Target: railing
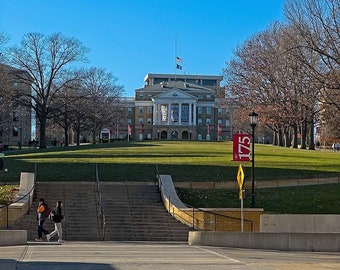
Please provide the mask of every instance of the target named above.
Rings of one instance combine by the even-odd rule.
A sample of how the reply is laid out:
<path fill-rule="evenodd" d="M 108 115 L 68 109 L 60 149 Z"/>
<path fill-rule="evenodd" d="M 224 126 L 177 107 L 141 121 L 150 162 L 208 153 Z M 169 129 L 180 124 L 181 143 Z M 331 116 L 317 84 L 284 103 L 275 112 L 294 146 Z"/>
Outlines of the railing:
<path fill-rule="evenodd" d="M 196 208 L 192 206 L 182 202 L 177 196 L 170 196 L 171 192 L 165 188 L 161 181 L 157 165 L 156 166 L 156 180 L 158 183 L 158 187 L 164 204 L 169 213 L 177 219 L 191 227 L 195 230 L 208 231 L 219 231 L 224 230 L 224 226 L 235 226 L 233 221 L 237 221 L 237 224 L 241 224 L 241 218 L 231 216 L 213 212 L 204 209 Z M 254 229 L 253 221 L 249 219 L 242 220 L 248 225 L 250 231 L 253 231 Z M 177 204 L 179 207 L 174 206 Z"/>
<path fill-rule="evenodd" d="M 106 217 L 104 211 L 103 203 L 102 201 L 102 197 L 100 189 L 98 167 L 96 163 L 96 186 L 98 198 L 98 204 L 100 211 L 100 231 L 102 240 L 105 240 L 106 222 Z"/>
<path fill-rule="evenodd" d="M 10 228 L 9 227 L 9 206 L 15 203 L 21 202 L 25 199 L 27 198 L 27 212 L 25 213 L 29 213 L 29 212 L 33 199 L 34 196 L 35 184 L 28 193 L 24 195 L 19 197 L 14 201 L 5 205 L 1 206 L 0 205 L 0 209 L 5 208 L 6 208 L 6 229 Z"/>

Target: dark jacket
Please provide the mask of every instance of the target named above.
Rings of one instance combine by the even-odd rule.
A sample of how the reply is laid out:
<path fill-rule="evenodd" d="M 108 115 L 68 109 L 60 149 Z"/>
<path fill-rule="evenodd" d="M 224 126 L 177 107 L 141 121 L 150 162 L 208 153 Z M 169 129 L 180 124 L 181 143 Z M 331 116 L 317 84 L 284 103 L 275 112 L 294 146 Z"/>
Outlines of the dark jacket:
<path fill-rule="evenodd" d="M 53 218 L 52 220 L 56 223 L 60 223 L 63 218 L 62 212 L 62 208 L 60 207 L 56 207 L 53 211 L 52 209 Z"/>

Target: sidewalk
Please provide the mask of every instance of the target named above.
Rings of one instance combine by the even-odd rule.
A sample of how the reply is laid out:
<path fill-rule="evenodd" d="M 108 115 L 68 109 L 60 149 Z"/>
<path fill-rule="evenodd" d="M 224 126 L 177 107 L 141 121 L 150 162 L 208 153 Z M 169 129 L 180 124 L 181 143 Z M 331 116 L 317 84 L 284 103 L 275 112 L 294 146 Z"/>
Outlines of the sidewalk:
<path fill-rule="evenodd" d="M 24 246 L 0 247 L 0 270 L 7 270 L 122 270 L 191 270 L 195 269 L 210 270 L 223 270 L 227 269 L 240 270 L 270 270 L 274 269 L 281 270 L 294 269 L 307 270 L 319 270 L 340 269 L 339 252 L 329 253 L 307 252 L 289 252 L 249 249 L 242 249 L 200 246 L 190 246 L 185 243 L 153 242 L 68 242 L 61 245 L 54 242 L 46 242 L 40 243 L 30 242 Z"/>

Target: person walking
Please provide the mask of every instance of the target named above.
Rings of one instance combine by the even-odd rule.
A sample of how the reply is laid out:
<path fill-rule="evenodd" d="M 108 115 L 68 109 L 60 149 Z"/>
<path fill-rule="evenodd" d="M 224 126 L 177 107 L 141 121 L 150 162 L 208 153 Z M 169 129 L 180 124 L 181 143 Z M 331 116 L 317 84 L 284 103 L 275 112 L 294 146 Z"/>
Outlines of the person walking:
<path fill-rule="evenodd" d="M 48 216 L 48 207 L 43 198 L 40 198 L 37 210 L 38 229 L 38 238 L 34 240 L 37 241 L 43 241 L 42 236 L 43 234 L 48 235 L 49 233 L 43 226 L 45 221 Z"/>
<path fill-rule="evenodd" d="M 52 220 L 55 224 L 55 228 L 54 231 L 49 234 L 46 235 L 46 237 L 47 241 L 51 241 L 50 240 L 53 236 L 57 234 L 58 236 L 58 242 L 61 243 L 65 241 L 62 238 L 62 227 L 61 220 L 63 219 L 62 210 L 62 201 L 58 201 L 56 204 L 56 207 L 52 210 L 51 214 Z"/>

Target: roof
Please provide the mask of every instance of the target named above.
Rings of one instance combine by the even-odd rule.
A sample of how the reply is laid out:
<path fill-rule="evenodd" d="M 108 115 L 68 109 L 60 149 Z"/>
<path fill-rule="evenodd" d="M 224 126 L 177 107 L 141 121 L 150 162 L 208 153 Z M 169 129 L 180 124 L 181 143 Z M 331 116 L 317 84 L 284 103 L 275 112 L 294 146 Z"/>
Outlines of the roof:
<path fill-rule="evenodd" d="M 144 79 L 145 83 L 149 78 L 153 78 L 176 79 L 206 79 L 222 81 L 223 80 L 223 76 L 213 75 L 195 75 L 177 74 L 163 74 L 151 73 L 147 73 Z"/>
<path fill-rule="evenodd" d="M 169 81 L 171 82 L 166 82 L 154 85 L 150 85 L 150 86 L 137 89 L 136 91 L 155 92 L 166 92 L 174 89 L 178 89 L 183 91 L 186 92 L 202 92 L 214 94 L 216 92 L 215 91 L 209 88 L 208 88 L 194 84 L 184 82 L 180 81 Z"/>

